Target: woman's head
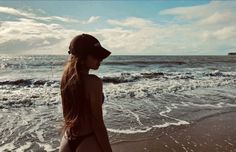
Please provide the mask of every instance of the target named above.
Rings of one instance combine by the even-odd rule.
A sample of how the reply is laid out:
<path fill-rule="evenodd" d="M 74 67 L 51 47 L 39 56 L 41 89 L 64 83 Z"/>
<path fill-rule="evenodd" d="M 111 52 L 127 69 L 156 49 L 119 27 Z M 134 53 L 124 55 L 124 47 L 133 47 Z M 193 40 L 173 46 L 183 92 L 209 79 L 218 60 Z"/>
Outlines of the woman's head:
<path fill-rule="evenodd" d="M 80 69 L 86 68 L 91 69 L 98 69 L 101 61 L 106 58 L 111 54 L 111 52 L 102 47 L 100 43 L 96 38 L 91 35 L 87 34 L 82 34 L 76 36 L 71 40 L 68 53 L 71 54 L 73 55 L 71 56 L 75 56 L 79 63 L 77 64 L 82 67 Z"/>
<path fill-rule="evenodd" d="M 87 55 L 91 55 L 96 58 L 100 60 L 102 60 L 109 56 L 111 53 L 111 52 L 102 47 L 100 43 L 96 38 L 91 35 L 87 34 L 82 34 L 74 37 L 70 43 L 69 48 L 69 54 L 71 54 L 77 56 L 81 58 L 86 58 Z"/>

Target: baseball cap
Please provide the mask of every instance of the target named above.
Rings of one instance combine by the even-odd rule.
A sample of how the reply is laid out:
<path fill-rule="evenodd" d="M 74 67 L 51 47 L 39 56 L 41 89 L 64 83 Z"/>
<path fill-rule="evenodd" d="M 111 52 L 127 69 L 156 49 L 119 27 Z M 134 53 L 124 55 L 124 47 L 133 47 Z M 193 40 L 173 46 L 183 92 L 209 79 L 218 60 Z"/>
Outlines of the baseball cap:
<path fill-rule="evenodd" d="M 77 56 L 84 56 L 82 57 L 89 55 L 93 55 L 93 56 L 102 60 L 109 56 L 111 53 L 111 52 L 101 46 L 100 42 L 93 36 L 88 34 L 82 34 L 74 37 L 70 43 L 69 49 L 68 53 Z"/>

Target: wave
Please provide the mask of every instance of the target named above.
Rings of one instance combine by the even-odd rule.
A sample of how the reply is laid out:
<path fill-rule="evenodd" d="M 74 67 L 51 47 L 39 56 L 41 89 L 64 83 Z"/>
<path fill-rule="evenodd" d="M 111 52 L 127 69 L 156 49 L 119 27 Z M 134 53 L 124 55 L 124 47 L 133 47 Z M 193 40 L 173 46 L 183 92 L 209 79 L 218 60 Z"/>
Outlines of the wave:
<path fill-rule="evenodd" d="M 193 73 L 171 73 L 155 72 L 137 73 L 134 74 L 130 73 L 121 73 L 120 75 L 116 76 L 105 76 L 102 78 L 105 83 L 112 83 L 116 84 L 121 83 L 133 82 L 145 79 L 158 79 L 162 78 L 166 80 L 170 79 L 173 80 L 179 80 L 181 79 L 186 80 L 190 80 L 190 79 L 194 80 L 196 76 L 197 77 L 232 77 L 232 78 L 236 77 L 236 75 L 232 73 L 231 74 L 227 73 L 221 72 L 218 70 L 215 71 L 206 73 L 200 73 L 200 75 Z"/>
<path fill-rule="evenodd" d="M 116 76 L 103 76 L 102 80 L 106 83 L 112 83 L 116 84 L 119 83 L 132 82 L 137 81 L 141 79 L 147 78 L 150 79 L 159 77 L 164 76 L 164 73 L 160 72 L 153 72 L 149 73 L 139 73 L 135 74 L 127 73 L 121 73 L 120 75 Z M 25 79 L 17 79 L 19 80 L 14 80 L 0 81 L 0 85 L 15 85 L 24 86 L 28 86 L 35 85 L 33 86 L 49 85 L 49 86 L 53 84 L 59 84 L 59 81 L 57 80 L 43 80 Z M 169 75 L 171 74 L 167 74 L 165 75 Z"/>
<path fill-rule="evenodd" d="M 172 110 L 171 108 L 166 106 L 166 110 L 160 112 L 159 115 L 163 117 L 164 118 L 169 118 L 175 121 L 176 122 L 165 122 L 161 124 L 155 124 L 151 126 L 143 126 L 143 124 L 137 128 L 132 127 L 128 129 L 118 129 L 108 128 L 108 131 L 115 133 L 124 134 L 132 134 L 141 133 L 145 133 L 155 128 L 165 128 L 171 126 L 172 126 L 189 125 L 190 123 L 184 120 L 182 120 L 166 115 L 166 113 L 170 113 Z M 155 104 L 154 106 L 156 106 Z"/>
<path fill-rule="evenodd" d="M 168 64 L 179 65 L 186 64 L 186 62 L 180 61 L 106 61 L 108 62 L 104 62 L 103 64 L 108 65 L 123 65 L 138 64 L 146 64 L 144 65 L 149 64 L 147 65 L 154 64 Z"/>
<path fill-rule="evenodd" d="M 194 78 L 198 76 L 197 75 L 193 73 L 174 73 L 168 72 L 170 73 L 158 72 L 152 72 L 134 73 L 130 73 L 126 72 L 128 73 L 121 73 L 118 75 L 106 76 L 106 75 L 102 77 L 103 82 L 106 83 L 111 83 L 115 84 L 124 83 L 134 82 L 147 79 L 154 79 L 154 80 L 162 78 L 166 80 L 170 79 L 173 80 L 181 80 L 179 79 L 185 80 L 196 79 Z M 25 79 L 17 79 L 19 80 L 14 80 L 0 81 L 0 85 L 14 85 L 25 86 L 29 86 L 33 85 L 34 86 L 38 86 L 45 85 L 50 86 L 54 84 L 59 84 L 59 80 L 45 80 Z M 233 73 L 227 73 L 221 72 L 218 70 L 215 71 L 206 73 L 207 72 L 200 73 L 200 77 L 232 77 L 232 78 L 236 77 L 236 75 Z"/>
<path fill-rule="evenodd" d="M 53 67 L 58 66 L 63 67 L 61 66 L 65 65 L 65 62 L 44 62 L 42 63 L 20 63 L 22 64 L 16 63 L 1 63 L 0 65 L 0 69 L 24 69 L 32 67 Z"/>
<path fill-rule="evenodd" d="M 25 107 L 29 107 L 33 105 L 33 103 L 34 105 L 33 100 L 28 100 L 28 99 L 16 101 L 7 101 L 9 99 L 5 98 L 3 99 L 8 102 L 1 103 L 0 108 L 0 109 L 9 108 L 9 107 L 14 108 Z"/>
<path fill-rule="evenodd" d="M 149 79 L 156 78 L 164 76 L 164 73 L 160 72 L 152 72 L 150 73 L 139 73 L 135 74 L 127 73 L 122 73 L 118 76 L 105 76 L 102 78 L 105 83 L 115 83 L 113 84 L 121 83 L 132 82 L 137 81 L 141 79 L 147 78 Z"/>
<path fill-rule="evenodd" d="M 118 129 L 108 128 L 107 130 L 114 133 L 125 134 L 133 134 L 142 133 L 146 133 L 154 128 L 165 128 L 170 126 L 174 126 L 189 125 L 190 123 L 186 121 L 182 120 L 177 121 L 179 122 L 165 122 L 164 124 L 160 124 L 154 125 L 150 127 L 146 127 L 141 129 L 129 128 L 131 129 Z"/>
<path fill-rule="evenodd" d="M 219 71 L 220 70 L 216 70 L 214 71 L 209 73 L 205 73 L 202 75 L 209 76 L 222 77 L 228 77 L 232 75 L 229 74 L 225 74 Z"/>
<path fill-rule="evenodd" d="M 56 83 L 59 83 L 59 81 L 53 80 L 41 80 L 25 79 L 17 79 L 19 80 L 5 81 L 0 82 L 0 85 L 15 85 L 24 86 L 28 86 L 35 85 L 33 86 L 47 85 L 49 86 Z"/>
<path fill-rule="evenodd" d="M 35 91 L 29 91 L 24 93 L 24 95 L 21 94 L 21 95 L 14 94 L 14 96 L 6 96 L 6 95 L 2 98 L 0 98 L 1 100 L 0 105 L 0 109 L 16 108 L 27 107 L 32 107 L 45 105 L 48 106 L 57 105 L 61 102 L 55 97 L 60 95 L 57 93 L 49 93 L 45 95 L 45 91 L 42 91 L 44 92 L 37 90 L 38 91 L 33 90 Z M 19 92 L 23 92 L 23 90 L 18 90 Z"/>

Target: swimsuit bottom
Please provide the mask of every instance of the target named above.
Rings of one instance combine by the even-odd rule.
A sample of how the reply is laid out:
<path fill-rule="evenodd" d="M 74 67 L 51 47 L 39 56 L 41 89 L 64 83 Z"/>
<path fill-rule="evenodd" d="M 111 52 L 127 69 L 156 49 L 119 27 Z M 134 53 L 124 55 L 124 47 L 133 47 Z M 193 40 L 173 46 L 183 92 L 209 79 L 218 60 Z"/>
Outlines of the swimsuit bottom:
<path fill-rule="evenodd" d="M 82 141 L 88 137 L 92 136 L 93 134 L 94 136 L 94 133 L 90 133 L 88 134 L 76 137 L 76 139 L 72 139 L 68 140 L 70 148 L 73 152 L 75 152 L 77 147 L 79 146 Z"/>

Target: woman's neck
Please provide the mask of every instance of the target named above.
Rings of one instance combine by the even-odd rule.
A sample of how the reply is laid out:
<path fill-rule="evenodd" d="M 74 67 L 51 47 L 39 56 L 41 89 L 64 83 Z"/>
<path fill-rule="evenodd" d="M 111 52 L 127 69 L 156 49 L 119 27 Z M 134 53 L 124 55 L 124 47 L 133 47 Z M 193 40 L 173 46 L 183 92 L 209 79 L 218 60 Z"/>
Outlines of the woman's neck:
<path fill-rule="evenodd" d="M 89 69 L 84 69 L 79 72 L 84 75 L 88 75 L 89 73 Z"/>

